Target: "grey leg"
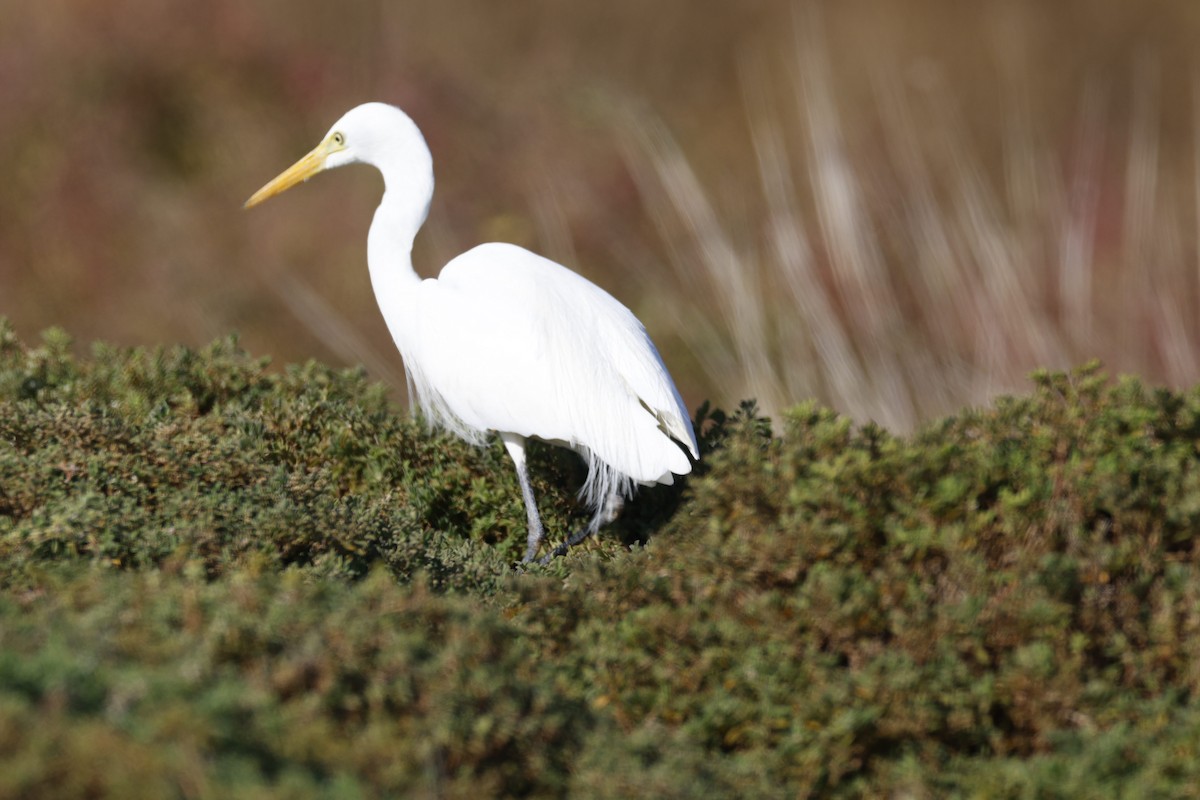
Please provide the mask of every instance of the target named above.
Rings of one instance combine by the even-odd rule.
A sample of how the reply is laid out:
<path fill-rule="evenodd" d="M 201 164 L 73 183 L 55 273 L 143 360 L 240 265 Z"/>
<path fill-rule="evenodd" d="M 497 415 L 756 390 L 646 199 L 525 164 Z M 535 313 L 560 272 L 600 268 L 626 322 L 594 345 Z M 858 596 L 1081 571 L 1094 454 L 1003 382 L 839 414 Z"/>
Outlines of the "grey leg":
<path fill-rule="evenodd" d="M 530 563 L 536 555 L 544 534 L 544 529 L 537 510 L 536 501 L 528 475 L 525 457 L 525 438 L 512 433 L 500 433 L 501 438 L 511 458 L 515 465 L 527 515 L 528 528 L 527 549 L 521 563 Z"/>
<path fill-rule="evenodd" d="M 565 554 L 569 548 L 578 544 L 597 532 L 600 527 L 611 522 L 616 519 L 624 505 L 624 500 L 619 494 L 613 493 L 602 503 L 587 526 L 574 534 L 541 559 L 539 563 L 546 564 L 553 558 Z"/>

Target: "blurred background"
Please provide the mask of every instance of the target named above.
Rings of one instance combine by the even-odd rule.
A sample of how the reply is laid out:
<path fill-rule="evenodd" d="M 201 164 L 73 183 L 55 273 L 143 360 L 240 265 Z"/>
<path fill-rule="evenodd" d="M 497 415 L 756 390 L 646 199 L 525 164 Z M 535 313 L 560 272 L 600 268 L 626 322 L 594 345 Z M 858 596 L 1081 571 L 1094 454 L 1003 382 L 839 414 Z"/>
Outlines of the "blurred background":
<path fill-rule="evenodd" d="M 708 398 L 725 407 L 752 396 L 771 414 L 809 396 L 897 430 L 1024 385 L 1028 371 L 1101 358 L 1109 369 L 1179 386 L 1200 378 L 1200 161 L 1199 5 L 1192 0 L 830 0 L 614 0 L 582 4 L 545 0 L 329 3 L 324 0 L 108 0 L 0 2 L 0 310 L 27 340 L 55 324 L 83 342 L 199 345 L 231 331 L 277 365 L 308 357 L 364 365 L 403 399 L 403 371 L 372 297 L 365 261 L 366 232 L 382 185 L 372 169 L 339 170 L 248 213 L 240 206 L 249 194 L 312 147 L 346 109 L 373 98 L 400 104 L 424 130 L 434 155 L 438 191 L 414 261 L 430 277 L 451 257 L 483 240 L 513 241 L 568 264 L 618 296 L 644 320 L 691 407 Z"/>

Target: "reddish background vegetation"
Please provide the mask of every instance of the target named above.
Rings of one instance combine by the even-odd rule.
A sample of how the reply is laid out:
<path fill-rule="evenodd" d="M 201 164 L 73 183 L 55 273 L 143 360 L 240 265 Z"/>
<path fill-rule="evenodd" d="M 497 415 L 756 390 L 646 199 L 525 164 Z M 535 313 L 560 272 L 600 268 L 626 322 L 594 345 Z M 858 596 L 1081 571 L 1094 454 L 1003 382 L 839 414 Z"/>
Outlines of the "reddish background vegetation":
<path fill-rule="evenodd" d="M 813 394 L 851 414 L 897 428 L 1018 384 L 1033 366 L 1060 367 L 1099 355 L 1112 368 L 1178 384 L 1194 382 L 1200 365 L 1196 137 L 1193 77 L 1200 10 L 1188 0 L 958 3 L 948 0 L 791 3 L 682 0 L 564 4 L 547 0 L 334 4 L 309 0 L 188 3 L 157 0 L 0 4 L 0 147 L 8 167 L 0 193 L 0 310 L 24 337 L 58 324 L 81 340 L 202 343 L 236 328 L 249 349 L 284 362 L 306 357 L 366 364 L 375 376 L 402 386 L 398 361 L 375 309 L 365 267 L 365 236 L 379 181 L 365 169 L 336 175 L 247 214 L 243 198 L 314 144 L 341 112 L 368 98 L 394 101 L 415 116 L 434 152 L 439 191 L 416 257 L 424 274 L 480 240 L 513 240 L 568 263 L 615 293 L 644 318 L 690 403 L 758 396 L 768 411 Z"/>

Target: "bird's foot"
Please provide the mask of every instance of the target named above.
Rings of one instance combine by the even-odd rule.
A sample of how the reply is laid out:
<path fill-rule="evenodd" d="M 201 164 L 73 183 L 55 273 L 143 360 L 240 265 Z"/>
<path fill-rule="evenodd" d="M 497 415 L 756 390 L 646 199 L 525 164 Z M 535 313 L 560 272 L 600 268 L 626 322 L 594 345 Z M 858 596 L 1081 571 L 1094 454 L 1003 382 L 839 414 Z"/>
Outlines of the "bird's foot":
<path fill-rule="evenodd" d="M 564 555 L 569 549 L 583 541 L 595 532 L 595 527 L 591 525 L 578 532 L 556 547 L 538 561 L 539 564 L 544 565 L 549 563 L 553 558 Z"/>

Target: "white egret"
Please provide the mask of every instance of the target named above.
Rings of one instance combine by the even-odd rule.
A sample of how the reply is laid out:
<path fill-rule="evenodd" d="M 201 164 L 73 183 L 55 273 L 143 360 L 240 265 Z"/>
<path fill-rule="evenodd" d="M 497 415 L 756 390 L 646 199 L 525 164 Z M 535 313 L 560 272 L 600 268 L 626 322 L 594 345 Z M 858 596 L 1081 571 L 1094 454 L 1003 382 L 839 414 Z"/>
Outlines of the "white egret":
<path fill-rule="evenodd" d="M 473 443 L 481 443 L 491 430 L 498 433 L 515 465 L 527 514 L 528 533 L 525 563 L 535 558 L 544 535 L 526 465 L 526 439 L 536 437 L 577 450 L 588 463 L 588 475 L 581 493 L 594 512 L 590 523 L 545 557 L 560 554 L 612 519 L 638 484 L 667 483 L 691 470 L 691 463 L 676 439 L 698 458 L 696 439 L 686 408 L 652 341 L 633 313 L 604 290 L 557 263 L 511 244 L 491 243 L 478 246 L 446 263 L 438 278 L 422 280 L 412 268 L 411 253 L 415 236 L 427 217 L 434 188 L 432 158 L 422 134 L 406 113 L 386 103 L 368 103 L 350 110 L 331 129 L 317 147 L 254 194 L 244 206 L 251 207 L 324 170 L 354 163 L 374 165 L 384 175 L 385 191 L 368 234 L 368 267 L 377 302 L 403 359 L 412 389 L 425 418 Z"/>

